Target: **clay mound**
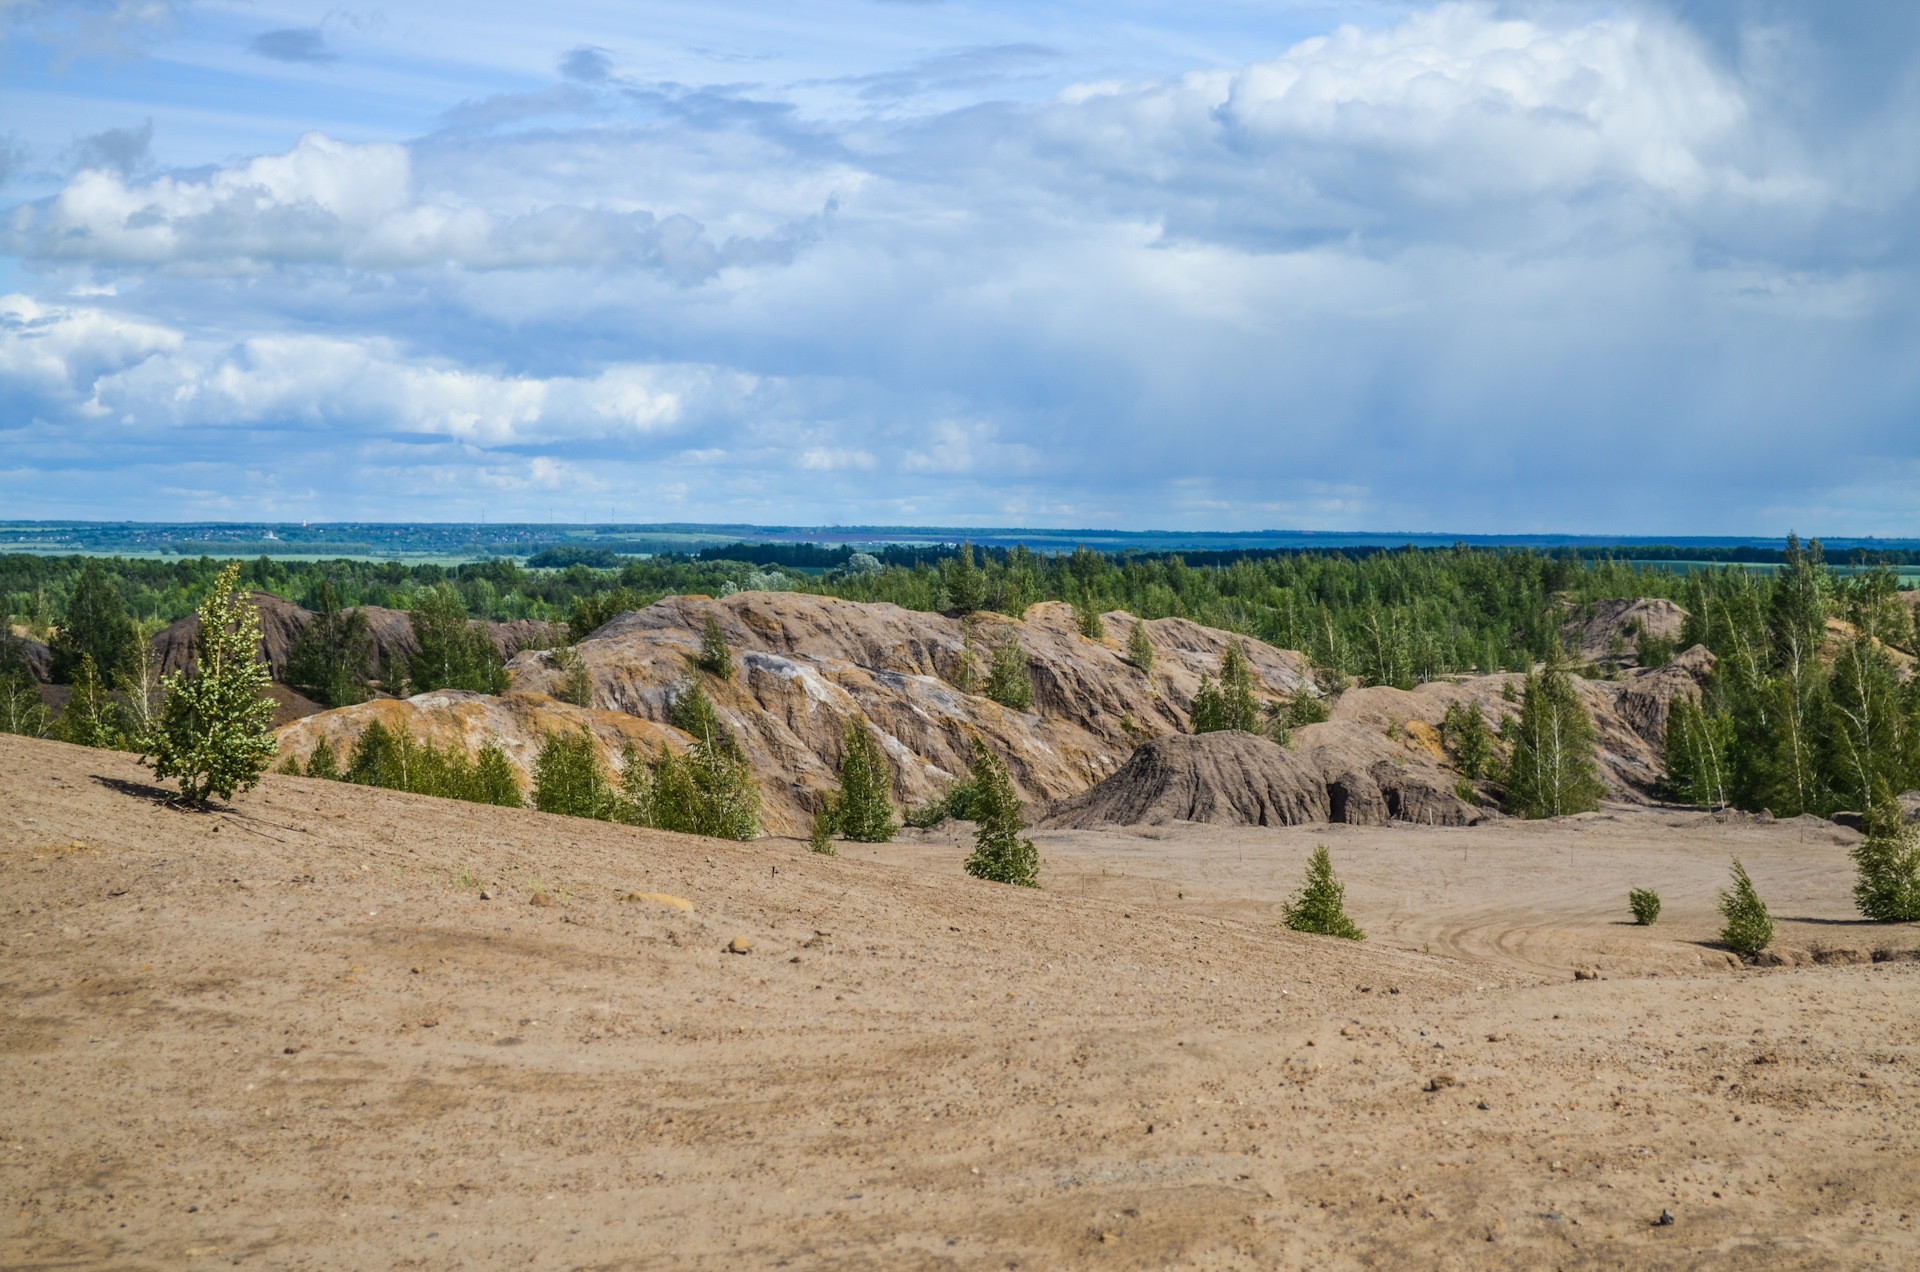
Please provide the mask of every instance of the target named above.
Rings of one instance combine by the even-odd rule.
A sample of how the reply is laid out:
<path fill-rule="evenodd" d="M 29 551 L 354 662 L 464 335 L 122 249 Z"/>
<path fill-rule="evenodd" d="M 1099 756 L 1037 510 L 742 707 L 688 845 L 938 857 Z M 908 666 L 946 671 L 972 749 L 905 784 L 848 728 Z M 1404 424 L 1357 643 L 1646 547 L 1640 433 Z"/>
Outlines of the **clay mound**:
<path fill-rule="evenodd" d="M 29 672 L 35 680 L 44 684 L 51 680 L 53 658 L 49 645 L 29 638 L 0 634 L 0 639 L 7 639 L 25 663 Z"/>
<path fill-rule="evenodd" d="M 275 681 L 283 677 L 290 653 L 300 634 L 313 617 L 312 612 L 268 593 L 253 591 L 245 595 L 259 610 L 262 634 L 262 657 L 269 665 Z M 171 624 L 156 634 L 152 642 L 163 674 L 190 670 L 196 663 L 195 645 L 201 626 L 197 616 L 190 616 Z"/>
<path fill-rule="evenodd" d="M 618 616 L 577 644 L 597 707 L 663 722 L 673 700 L 691 680 L 705 620 L 712 615 L 734 649 L 735 674 L 727 680 L 703 674 L 703 686 L 759 776 L 769 831 L 802 836 L 833 784 L 848 721 L 864 719 L 874 728 L 895 769 L 895 801 L 912 805 L 936 796 L 968 769 L 976 735 L 1006 760 L 1015 785 L 1027 800 L 1048 801 L 1077 796 L 1118 770 L 1142 740 L 1189 731 L 1188 714 L 1202 674 L 1217 675 L 1232 634 L 1171 617 L 1145 624 L 1158 653 L 1150 676 L 1126 663 L 1122 649 L 1136 619 L 1120 612 L 1104 615 L 1107 635 L 1099 642 L 1079 635 L 1070 605 L 1050 601 L 1031 606 L 1021 620 L 986 612 L 960 617 L 791 592 L 741 592 L 721 599 L 679 595 Z M 985 677 L 985 659 L 994 644 L 1016 640 L 1029 660 L 1034 707 L 1018 712 L 961 687 L 963 647 L 970 630 L 979 664 L 975 688 Z M 1247 638 L 1244 643 L 1261 701 L 1279 701 L 1302 685 L 1308 666 L 1301 656 Z M 514 689 L 556 694 L 564 675 L 550 654 L 526 649 L 509 663 Z"/>
<path fill-rule="evenodd" d="M 1636 640 L 1633 625 L 1637 622 L 1647 634 L 1672 640 L 1678 640 L 1687 613 L 1682 607 L 1667 599 L 1612 599 L 1592 603 L 1592 617 L 1583 619 L 1584 606 L 1563 627 L 1570 644 L 1579 650 L 1582 659 L 1591 662 L 1606 659 L 1609 641 L 1617 635 L 1626 645 L 1624 661 L 1634 661 Z"/>
<path fill-rule="evenodd" d="M 1663 667 L 1635 676 L 1620 693 L 1617 703 L 1618 714 L 1651 745 L 1664 751 L 1667 723 L 1674 701 L 1680 697 L 1698 701 L 1717 660 L 1705 646 L 1696 645 L 1676 657 Z"/>
<path fill-rule="evenodd" d="M 361 733 L 376 720 L 391 730 L 406 727 L 418 739 L 474 755 L 489 741 L 497 742 L 521 775 L 523 785 L 530 784 L 533 764 L 546 734 L 584 728 L 594 737 L 604 762 L 616 769 L 621 752 L 629 742 L 650 758 L 664 742 L 674 752 L 685 752 L 691 740 L 677 729 L 621 713 L 583 709 L 536 693 L 512 693 L 499 697 L 458 690 L 442 690 L 403 699 L 381 699 L 307 716 L 279 728 L 276 767 L 291 753 L 304 765 L 324 735 L 342 767 Z"/>
<path fill-rule="evenodd" d="M 1161 737 L 1140 747 L 1120 770 L 1084 794 L 1055 805 L 1039 823 L 1044 827 L 1087 829 L 1108 825 L 1162 825 L 1174 822 L 1199 822 L 1217 825 L 1290 826 L 1329 820 L 1328 791 L 1316 768 L 1265 738 L 1237 731 Z"/>

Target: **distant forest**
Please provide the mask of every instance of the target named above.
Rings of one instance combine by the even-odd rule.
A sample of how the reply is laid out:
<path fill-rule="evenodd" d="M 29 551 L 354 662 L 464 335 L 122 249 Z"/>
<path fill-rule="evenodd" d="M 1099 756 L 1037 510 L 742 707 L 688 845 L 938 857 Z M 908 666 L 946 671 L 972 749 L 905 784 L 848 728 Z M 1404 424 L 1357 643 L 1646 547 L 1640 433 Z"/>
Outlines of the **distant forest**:
<path fill-rule="evenodd" d="M 1668 597 L 1685 603 L 1691 572 L 1569 552 L 1474 548 L 1153 554 L 1080 551 L 1043 555 L 1021 548 L 889 547 L 870 554 L 843 547 L 762 544 L 624 561 L 602 548 L 554 547 L 520 565 L 506 558 L 451 566 L 351 560 L 300 562 L 262 556 L 243 566 L 242 584 L 317 609 L 323 581 L 342 604 L 409 608 L 422 590 L 449 582 L 474 619 L 570 621 L 578 637 L 617 613 L 673 594 L 792 589 L 921 610 L 989 609 L 1017 615 L 1037 601 L 1058 599 L 1095 612 L 1120 609 L 1148 618 L 1178 616 L 1307 653 L 1323 668 L 1368 682 L 1406 687 L 1441 675 L 1471 670 L 1525 670 L 1556 652 L 1566 614 L 1553 601 L 1577 605 L 1609 598 Z M 14 624 L 41 633 L 61 623 L 74 584 L 87 559 L 99 560 L 133 615 L 168 622 L 190 614 L 224 564 L 210 558 L 172 559 L 0 556 L 0 591 Z"/>

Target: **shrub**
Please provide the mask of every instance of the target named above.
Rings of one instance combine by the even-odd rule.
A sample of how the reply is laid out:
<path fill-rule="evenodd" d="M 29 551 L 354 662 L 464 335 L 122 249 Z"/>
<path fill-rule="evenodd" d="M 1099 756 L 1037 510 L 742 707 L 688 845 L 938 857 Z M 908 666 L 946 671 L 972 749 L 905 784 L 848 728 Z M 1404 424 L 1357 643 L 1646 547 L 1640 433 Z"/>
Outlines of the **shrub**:
<path fill-rule="evenodd" d="M 1493 759 L 1493 737 L 1477 704 L 1456 703 L 1449 706 L 1442 723 L 1441 732 L 1443 745 L 1455 767 L 1468 779 L 1476 781 L 1487 776 Z"/>
<path fill-rule="evenodd" d="M 41 698 L 37 681 L 27 671 L 0 667 L 0 732 L 32 737 L 45 737 L 50 726 L 50 715 Z"/>
<path fill-rule="evenodd" d="M 1020 835 L 1025 828 L 1020 801 L 1004 764 L 977 736 L 972 739 L 973 761 L 970 778 L 975 791 L 969 811 L 976 822 L 975 849 L 964 864 L 965 872 L 977 878 L 1020 886 L 1038 888 L 1039 856 L 1034 842 Z"/>
<path fill-rule="evenodd" d="M 676 757 L 663 746 L 652 768 L 654 828 L 745 841 L 758 837 L 760 798 L 745 756 L 731 739 L 705 738 L 696 741 L 685 757 Z"/>
<path fill-rule="evenodd" d="M 1304 687 L 1291 695 L 1286 708 L 1286 719 L 1289 727 L 1301 727 L 1327 721 L 1330 717 L 1330 711 L 1324 698 L 1308 692 Z"/>
<path fill-rule="evenodd" d="M 813 816 L 808 839 L 808 847 L 811 852 L 823 855 L 838 855 L 832 843 L 833 822 L 830 810 L 822 809 Z"/>
<path fill-rule="evenodd" d="M 1774 922 L 1739 859 L 1735 857 L 1732 861 L 1733 886 L 1720 894 L 1718 909 L 1725 921 L 1719 937 L 1734 952 L 1744 957 L 1752 957 L 1771 943 L 1774 933 Z"/>
<path fill-rule="evenodd" d="M 1899 819 L 1897 805 L 1893 819 L 1878 818 L 1866 838 L 1849 852 L 1858 870 L 1853 895 L 1861 915 L 1871 921 L 1897 923 L 1920 921 L 1920 831 Z"/>
<path fill-rule="evenodd" d="M 838 788 L 831 805 L 831 819 L 843 837 L 856 842 L 884 843 L 891 840 L 898 831 L 892 803 L 893 771 L 880 746 L 864 721 L 850 719 L 847 724 L 844 752 L 838 775 Z"/>
<path fill-rule="evenodd" d="M 985 691 L 987 697 L 1010 709 L 1022 711 L 1030 710 L 1032 703 L 1032 690 L 1027 656 L 1019 644 L 1016 632 L 1008 632 L 993 649 L 989 676 Z"/>
<path fill-rule="evenodd" d="M 1210 677 L 1204 675 L 1190 712 L 1191 730 L 1196 734 L 1218 731 L 1237 730 L 1253 733 L 1261 731 L 1261 712 L 1252 691 L 1252 670 L 1241 642 L 1237 638 L 1230 641 L 1228 649 L 1222 660 L 1220 683 L 1216 686 Z"/>
<path fill-rule="evenodd" d="M 471 793 L 465 797 L 475 802 L 514 808 L 525 807 L 518 775 L 507 755 L 497 742 L 489 740 L 480 750 L 474 762 Z M 310 757 L 309 776 L 316 775 Z M 315 758 L 321 752 L 316 747 Z"/>
<path fill-rule="evenodd" d="M 341 775 L 338 770 L 336 757 L 328 739 L 323 735 L 309 755 L 306 767 L 306 776 L 331 780 L 339 780 Z"/>
<path fill-rule="evenodd" d="M 183 799 L 203 802 L 211 793 L 229 799 L 235 789 L 251 789 L 278 748 L 270 724 L 276 707 L 265 695 L 270 673 L 256 657 L 261 638 L 258 610 L 236 591 L 240 567 L 236 562 L 221 573 L 198 612 L 202 628 L 196 640 L 196 667 L 167 677 L 163 683 L 165 698 L 153 735 L 142 743 L 157 778 L 178 777 Z"/>
<path fill-rule="evenodd" d="M 971 820 L 978 788 L 969 777 L 951 785 L 940 796 L 906 812 L 904 820 L 907 825 L 923 829 L 932 827 L 950 818 L 958 820 Z"/>
<path fill-rule="evenodd" d="M 1593 756 L 1595 729 L 1578 691 L 1563 671 L 1550 667 L 1544 671 L 1527 677 L 1519 718 L 1506 722 L 1513 744 L 1505 781 L 1509 810 L 1528 818 L 1548 818 L 1595 810 L 1604 791 Z"/>
<path fill-rule="evenodd" d="M 1636 662 L 1643 668 L 1659 668 L 1671 661 L 1676 649 L 1676 642 L 1673 638 L 1656 636 L 1643 630 L 1638 635 L 1636 650 Z"/>
<path fill-rule="evenodd" d="M 641 607 L 641 598 L 625 586 L 619 586 L 608 592 L 586 596 L 579 599 L 569 622 L 569 641 L 575 643 L 584 640 L 599 628 L 619 614 Z"/>
<path fill-rule="evenodd" d="M 611 787 L 592 735 L 583 728 L 550 733 L 545 736 L 534 766 L 533 805 L 538 811 L 611 821 L 614 810 Z"/>
<path fill-rule="evenodd" d="M 1630 909 L 1638 925 L 1649 926 L 1655 923 L 1661 910 L 1661 900 L 1655 891 L 1642 889 L 1630 889 L 1628 900 Z"/>
<path fill-rule="evenodd" d="M 1146 628 L 1145 620 L 1136 617 L 1127 642 L 1127 661 L 1144 674 L 1150 673 L 1155 662 L 1155 650 Z"/>
<path fill-rule="evenodd" d="M 1344 912 L 1344 886 L 1335 875 L 1326 845 L 1318 845 L 1311 857 L 1302 890 L 1286 906 L 1283 920 L 1286 927 L 1297 931 L 1363 941 L 1365 935 Z"/>
<path fill-rule="evenodd" d="M 566 643 L 551 651 L 551 658 L 563 674 L 556 697 L 560 700 L 582 708 L 591 707 L 592 679 L 584 659 L 574 644 Z"/>
<path fill-rule="evenodd" d="M 696 666 L 723 680 L 732 678 L 734 667 L 732 652 L 724 633 L 715 617 L 710 612 L 704 619 L 700 654 L 696 660 Z"/>
<path fill-rule="evenodd" d="M 1457 798 L 1470 805 L 1481 806 L 1481 797 L 1479 792 L 1470 780 L 1463 776 L 1456 781 L 1454 792 Z"/>
<path fill-rule="evenodd" d="M 1737 742 L 1734 719 L 1724 712 L 1707 712 L 1693 696 L 1676 695 L 1671 703 L 1664 748 L 1664 774 L 1661 781 L 1661 793 L 1676 801 L 1708 808 L 1725 808 L 1730 796 L 1732 773 L 1729 762 Z"/>

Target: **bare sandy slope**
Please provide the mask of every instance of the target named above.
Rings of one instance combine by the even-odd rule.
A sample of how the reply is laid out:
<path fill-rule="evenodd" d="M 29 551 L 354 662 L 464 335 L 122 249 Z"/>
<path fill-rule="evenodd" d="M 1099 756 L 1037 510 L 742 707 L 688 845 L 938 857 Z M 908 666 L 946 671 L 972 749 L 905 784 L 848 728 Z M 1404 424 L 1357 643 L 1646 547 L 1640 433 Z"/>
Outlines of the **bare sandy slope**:
<path fill-rule="evenodd" d="M 965 846 L 939 836 L 828 861 L 787 840 L 736 846 L 275 776 L 223 814 L 176 812 L 144 793 L 130 757 L 0 737 L 0 1001 L 0 1184 L 6 1192 L 0 1267 L 972 1267 L 1841 1268 L 1913 1266 L 1920 1183 L 1914 1172 L 1917 962 L 1573 980 L 1498 933 L 1602 923 L 1619 905 L 1617 880 L 1583 906 L 1577 872 L 1548 860 L 1590 829 L 1493 827 L 1487 850 L 1540 868 L 1476 874 L 1470 832 L 1356 831 L 1333 842 L 1372 942 L 1358 946 L 1276 931 L 1270 909 L 1316 836 L 1048 839 L 1049 892 L 976 884 L 958 873 Z M 1716 881 L 1730 848 L 1795 878 L 1779 827 L 1659 835 L 1680 936 L 1700 924 L 1690 881 Z M 1806 871 L 1804 919 L 1846 918 L 1830 879 L 1843 848 L 1828 843 Z"/>

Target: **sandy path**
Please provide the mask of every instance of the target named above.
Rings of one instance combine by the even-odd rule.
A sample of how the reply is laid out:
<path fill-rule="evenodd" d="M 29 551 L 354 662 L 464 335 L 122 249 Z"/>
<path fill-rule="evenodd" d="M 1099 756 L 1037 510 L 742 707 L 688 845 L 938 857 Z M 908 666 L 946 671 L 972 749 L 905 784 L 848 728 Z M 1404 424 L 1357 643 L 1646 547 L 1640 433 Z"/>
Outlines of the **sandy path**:
<path fill-rule="evenodd" d="M 1500 965 L 1276 932 L 1266 896 L 1232 897 L 1240 850 L 1188 842 L 1199 898 L 1152 900 L 1165 883 L 1134 874 L 1082 897 L 1056 852 L 1054 892 L 1037 894 L 965 880 L 957 845 L 904 844 L 908 865 L 811 858 L 794 843 L 724 844 L 278 777 L 217 816 L 170 811 L 142 795 L 129 758 L 1 737 L 0 1108 L 0 1266 L 685 1268 L 1422 1267 L 1839 1268 L 1911 1266 L 1917 1255 L 1915 962 L 1573 982 Z M 673 894 L 691 907 L 616 898 L 632 890 Z"/>

